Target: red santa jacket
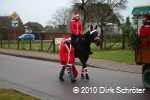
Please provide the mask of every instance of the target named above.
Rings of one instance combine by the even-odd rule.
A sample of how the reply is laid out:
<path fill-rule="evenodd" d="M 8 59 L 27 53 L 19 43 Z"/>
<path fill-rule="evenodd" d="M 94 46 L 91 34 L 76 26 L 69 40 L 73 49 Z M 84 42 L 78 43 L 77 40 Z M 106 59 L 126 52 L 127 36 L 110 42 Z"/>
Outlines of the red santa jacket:
<path fill-rule="evenodd" d="M 70 23 L 70 29 L 72 34 L 76 36 L 79 34 L 83 34 L 83 29 L 81 21 L 79 20 L 72 19 Z"/>
<path fill-rule="evenodd" d="M 71 43 L 69 43 L 70 47 L 70 49 L 67 45 L 67 44 L 63 42 L 63 43 L 60 44 L 60 64 L 63 66 L 69 65 L 73 65 L 75 58 L 74 53 L 74 49 Z M 67 62 L 64 64 L 61 62 L 63 61 Z"/>
<path fill-rule="evenodd" d="M 140 29 L 140 35 L 141 37 L 145 37 L 150 36 L 150 16 L 149 16 L 143 21 L 142 26 Z M 146 46 L 147 45 L 149 44 L 146 42 L 142 42 L 141 44 Z"/>

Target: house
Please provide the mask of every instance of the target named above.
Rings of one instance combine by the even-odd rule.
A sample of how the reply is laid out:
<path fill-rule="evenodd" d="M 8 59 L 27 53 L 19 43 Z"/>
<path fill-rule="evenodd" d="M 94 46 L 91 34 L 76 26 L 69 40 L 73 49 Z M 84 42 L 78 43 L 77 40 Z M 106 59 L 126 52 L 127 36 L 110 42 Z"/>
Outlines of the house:
<path fill-rule="evenodd" d="M 97 5 L 95 4 L 87 4 L 85 8 L 88 12 L 89 13 L 91 14 L 87 14 L 87 19 L 85 21 L 84 29 L 86 32 L 89 28 L 90 23 L 91 24 L 95 26 L 95 24 L 96 26 L 99 19 L 95 16 L 96 14 L 95 15 L 96 11 L 93 11 L 93 9 L 97 9 Z M 113 12 L 111 12 L 113 13 L 109 15 L 111 16 L 109 16 L 105 19 L 105 21 L 106 19 L 105 24 L 112 23 L 112 25 L 109 25 L 109 29 L 110 27 L 112 28 L 111 33 L 118 33 L 118 27 L 117 27 L 119 23 L 119 20 Z M 79 9 L 79 6 L 82 4 L 80 3 L 76 3 L 73 8 L 73 9 L 70 14 L 69 19 L 67 21 L 68 25 L 67 23 L 67 33 L 70 33 L 70 29 L 69 24 L 71 19 L 72 19 L 74 11 L 79 11 L 76 9 Z M 82 12 L 79 12 L 81 21 L 83 21 L 83 16 Z M 101 30 L 99 26 L 98 29 L 98 30 L 100 34 L 100 30 Z M 108 5 L 104 5 L 107 6 L 109 9 L 109 6 Z M 102 16 L 98 16 L 99 18 Z M 91 8 L 92 7 L 94 8 Z"/>
<path fill-rule="evenodd" d="M 31 21 L 27 22 L 28 23 L 24 24 L 25 29 L 26 27 L 25 32 L 34 33 L 43 33 L 44 31 L 44 27 L 40 24 L 37 22 L 29 22 Z"/>
<path fill-rule="evenodd" d="M 41 36 L 44 40 L 45 38 L 45 34 L 44 27 L 40 24 L 37 22 L 29 22 L 31 21 L 27 22 L 28 23 L 24 24 L 25 29 L 25 33 L 31 33 L 35 35 L 35 39 L 37 40 L 41 39 Z"/>
<path fill-rule="evenodd" d="M 12 27 L 12 20 L 14 20 L 11 16 L 0 16 L 0 36 L 3 40 L 10 39 L 15 39 L 19 36 L 24 33 L 24 27 L 22 21 L 20 17 L 19 16 L 16 20 L 18 20 L 18 27 L 15 27 L 15 33 L 14 31 L 14 27 Z"/>
<path fill-rule="evenodd" d="M 47 32 L 53 29 L 54 28 L 50 25 L 46 25 L 44 29 L 45 32 Z"/>

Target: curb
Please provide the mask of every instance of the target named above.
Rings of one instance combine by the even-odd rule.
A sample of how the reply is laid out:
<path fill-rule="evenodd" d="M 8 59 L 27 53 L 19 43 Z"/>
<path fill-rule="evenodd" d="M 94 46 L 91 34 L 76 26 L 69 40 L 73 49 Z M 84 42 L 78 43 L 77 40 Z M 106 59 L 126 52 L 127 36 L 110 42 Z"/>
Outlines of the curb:
<path fill-rule="evenodd" d="M 60 60 L 56 59 L 45 58 L 41 57 L 29 56 L 17 54 L 8 53 L 0 52 L 0 54 L 8 55 L 13 56 L 26 58 L 39 60 L 48 61 L 55 62 L 59 63 Z M 126 72 L 133 73 L 140 74 L 142 73 L 128 71 L 121 70 L 111 69 L 98 66 L 93 65 L 91 64 L 87 64 L 87 66 L 95 68 L 99 68 L 104 69 L 116 71 Z M 79 62 L 75 62 L 76 65 L 83 65 Z"/>
<path fill-rule="evenodd" d="M 16 54 L 8 53 L 0 52 L 0 54 L 8 55 L 13 56 L 26 58 L 33 59 L 46 61 L 57 62 L 58 62 L 59 64 L 60 60 L 56 59 L 45 58 L 41 57 L 29 56 Z M 86 64 L 91 67 L 99 68 L 101 68 L 90 64 Z M 76 65 L 83 65 L 79 62 L 75 62 Z"/>

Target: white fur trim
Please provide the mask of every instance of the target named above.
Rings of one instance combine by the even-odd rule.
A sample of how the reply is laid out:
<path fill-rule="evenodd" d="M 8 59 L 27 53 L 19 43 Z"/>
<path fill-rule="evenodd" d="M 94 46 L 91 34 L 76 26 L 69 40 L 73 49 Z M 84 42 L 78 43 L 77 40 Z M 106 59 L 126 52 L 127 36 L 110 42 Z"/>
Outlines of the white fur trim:
<path fill-rule="evenodd" d="M 71 38 L 68 38 L 64 40 L 64 42 L 67 41 L 71 41 Z"/>
<path fill-rule="evenodd" d="M 150 27 L 150 25 L 144 25 L 144 27 Z"/>
<path fill-rule="evenodd" d="M 75 14 L 77 15 L 74 15 L 74 17 L 78 17 L 77 16 L 79 17 L 79 14 Z"/>
<path fill-rule="evenodd" d="M 91 34 L 95 32 L 96 31 L 98 30 L 93 30 L 89 33 Z"/>
<path fill-rule="evenodd" d="M 66 64 L 71 66 L 73 65 L 71 64 Z"/>
<path fill-rule="evenodd" d="M 66 65 L 62 65 L 61 63 L 62 68 L 63 66 L 67 66 Z"/>
<path fill-rule="evenodd" d="M 150 22 L 150 20 L 145 21 L 148 22 Z"/>

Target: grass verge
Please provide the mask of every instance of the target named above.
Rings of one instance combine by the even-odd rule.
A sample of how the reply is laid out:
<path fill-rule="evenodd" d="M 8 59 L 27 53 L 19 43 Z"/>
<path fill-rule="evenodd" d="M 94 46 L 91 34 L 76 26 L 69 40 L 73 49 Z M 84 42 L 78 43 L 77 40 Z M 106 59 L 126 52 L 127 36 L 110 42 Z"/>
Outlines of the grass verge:
<path fill-rule="evenodd" d="M 35 97 L 33 97 L 31 96 L 20 92 L 12 89 L 8 89 L 2 88 L 0 90 L 0 100 L 42 100 Z"/>
<path fill-rule="evenodd" d="M 134 52 L 131 50 L 102 50 L 98 51 L 94 51 L 94 52 L 91 56 L 90 54 L 90 58 L 102 59 L 115 61 L 118 62 L 129 64 L 135 64 L 135 52 Z"/>

